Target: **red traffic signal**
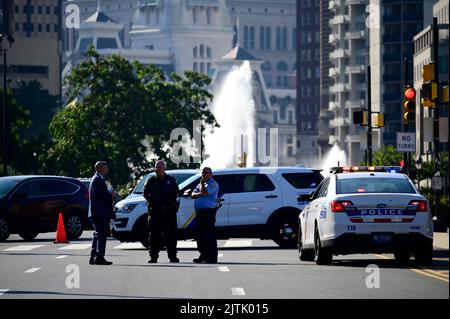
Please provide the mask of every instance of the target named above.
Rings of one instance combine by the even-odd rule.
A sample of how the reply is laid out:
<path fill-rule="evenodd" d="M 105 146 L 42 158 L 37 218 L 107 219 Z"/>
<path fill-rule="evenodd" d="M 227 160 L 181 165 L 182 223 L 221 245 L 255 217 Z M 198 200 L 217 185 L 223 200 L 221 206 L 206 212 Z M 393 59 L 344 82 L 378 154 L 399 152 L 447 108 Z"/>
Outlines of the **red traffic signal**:
<path fill-rule="evenodd" d="M 404 97 L 409 100 L 415 99 L 416 95 L 416 92 L 414 88 L 408 87 L 404 90 Z"/>

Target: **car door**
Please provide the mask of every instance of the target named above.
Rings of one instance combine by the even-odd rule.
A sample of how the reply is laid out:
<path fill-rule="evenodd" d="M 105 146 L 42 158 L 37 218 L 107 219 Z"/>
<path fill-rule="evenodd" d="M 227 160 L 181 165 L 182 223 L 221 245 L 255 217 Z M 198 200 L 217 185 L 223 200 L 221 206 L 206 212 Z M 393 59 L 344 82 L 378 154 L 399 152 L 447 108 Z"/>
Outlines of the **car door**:
<path fill-rule="evenodd" d="M 313 196 L 312 201 L 309 205 L 308 209 L 306 213 L 306 231 L 305 229 L 306 242 L 310 242 L 314 240 L 314 228 L 315 222 L 319 217 L 321 208 L 325 198 L 328 192 L 328 188 L 330 181 L 330 177 L 324 179 L 319 186 Z"/>
<path fill-rule="evenodd" d="M 59 214 L 63 211 L 66 206 L 70 204 L 71 196 L 78 190 L 78 186 L 68 183 L 64 181 L 47 179 L 49 180 L 40 180 L 39 182 L 41 194 L 42 198 L 45 203 L 45 215 L 43 218 L 50 229 L 56 227 Z"/>
<path fill-rule="evenodd" d="M 30 180 L 25 182 L 17 188 L 17 189 L 11 196 L 12 205 L 11 206 L 12 218 L 14 226 L 19 230 L 32 230 L 41 228 L 45 223 L 45 205 L 43 205 L 41 195 L 39 180 Z"/>
<path fill-rule="evenodd" d="M 199 185 L 200 177 L 181 190 L 180 206 L 178 212 L 178 225 L 179 229 L 190 229 L 194 227 L 195 223 L 195 215 L 194 202 L 195 200 L 191 198 L 191 194 L 194 189 Z M 223 227 L 228 225 L 228 194 L 224 194 L 220 193 L 225 189 L 225 184 L 220 175 L 216 175 L 212 177 L 219 185 L 219 201 L 221 202 L 221 206 L 218 210 L 216 216 L 216 227 Z"/>
<path fill-rule="evenodd" d="M 233 184 L 233 192 L 230 196 L 229 211 L 229 225 L 233 226 L 256 225 L 265 224 L 270 214 L 280 206 L 282 201 L 281 192 L 266 174 L 249 173 L 237 174 L 233 175 L 235 180 Z"/>

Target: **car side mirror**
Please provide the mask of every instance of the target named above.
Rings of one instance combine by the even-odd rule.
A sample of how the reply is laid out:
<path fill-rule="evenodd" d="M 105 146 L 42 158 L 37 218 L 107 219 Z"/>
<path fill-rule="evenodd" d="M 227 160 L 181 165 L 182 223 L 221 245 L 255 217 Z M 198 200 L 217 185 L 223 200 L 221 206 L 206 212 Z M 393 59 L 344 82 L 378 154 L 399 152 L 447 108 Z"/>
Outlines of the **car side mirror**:
<path fill-rule="evenodd" d="M 310 194 L 299 194 L 297 197 L 297 201 L 301 202 L 305 202 L 305 201 L 309 202 L 313 200 L 312 199 L 313 193 L 308 193 Z"/>
<path fill-rule="evenodd" d="M 25 193 L 16 193 L 15 195 L 14 193 L 13 200 L 17 201 L 27 199 L 28 197 L 29 196 Z"/>

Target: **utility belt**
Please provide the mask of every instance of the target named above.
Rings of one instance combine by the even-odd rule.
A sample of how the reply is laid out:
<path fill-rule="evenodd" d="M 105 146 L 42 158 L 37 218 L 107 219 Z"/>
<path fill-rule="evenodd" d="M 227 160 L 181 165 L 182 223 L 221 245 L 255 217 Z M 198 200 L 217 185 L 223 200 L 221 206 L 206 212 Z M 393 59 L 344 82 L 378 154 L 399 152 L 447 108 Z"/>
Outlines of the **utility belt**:
<path fill-rule="evenodd" d="M 178 211 L 179 205 L 177 202 L 176 203 L 170 204 L 169 205 L 153 206 L 148 205 L 148 213 L 150 214 L 153 212 L 164 213 L 168 212 L 172 212 L 176 213 Z"/>

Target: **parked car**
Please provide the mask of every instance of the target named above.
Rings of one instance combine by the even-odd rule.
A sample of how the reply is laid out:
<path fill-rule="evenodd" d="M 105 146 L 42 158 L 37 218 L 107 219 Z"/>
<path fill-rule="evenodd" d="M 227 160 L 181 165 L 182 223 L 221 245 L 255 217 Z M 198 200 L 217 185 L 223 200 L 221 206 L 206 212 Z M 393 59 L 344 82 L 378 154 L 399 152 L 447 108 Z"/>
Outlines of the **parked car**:
<path fill-rule="evenodd" d="M 80 237 L 87 218 L 89 200 L 88 195 L 88 190 L 83 183 L 78 180 L 73 178 L 52 176 L 9 176 L 11 177 L 0 177 L 0 241 L 6 240 L 10 234 L 15 233 L 19 234 L 23 239 L 30 240 L 34 239 L 39 233 L 48 232 L 52 232 L 56 230 L 59 213 L 62 212 L 67 238 L 72 239 Z"/>
<path fill-rule="evenodd" d="M 80 181 L 89 189 L 89 188 L 92 178 L 76 178 Z M 113 199 L 113 203 L 115 204 L 123 199 L 118 195 L 117 191 Z M 114 190 L 114 189 L 111 184 L 107 181 L 106 182 L 108 189 L 108 190 L 111 194 Z"/>
<path fill-rule="evenodd" d="M 213 170 L 213 177 L 219 185 L 219 198 L 221 205 L 217 212 L 216 225 L 218 237 L 224 239 L 239 237 L 273 239 L 279 246 L 295 246 L 297 242 L 298 218 L 306 203 L 297 202 L 297 195 L 313 192 L 323 179 L 320 171 L 308 168 L 287 167 L 279 168 L 244 168 Z M 147 215 L 147 209 L 145 200 L 137 201 L 131 197 L 117 204 L 116 218 L 113 224 L 113 235 L 121 241 L 140 241 L 144 246 L 148 246 Z M 196 220 L 195 220 L 194 201 L 191 197 L 191 193 L 200 181 L 201 174 L 196 174 L 180 184 L 180 206 L 177 219 L 180 239 L 194 238 Z"/>

